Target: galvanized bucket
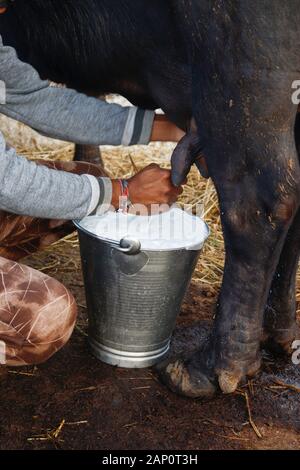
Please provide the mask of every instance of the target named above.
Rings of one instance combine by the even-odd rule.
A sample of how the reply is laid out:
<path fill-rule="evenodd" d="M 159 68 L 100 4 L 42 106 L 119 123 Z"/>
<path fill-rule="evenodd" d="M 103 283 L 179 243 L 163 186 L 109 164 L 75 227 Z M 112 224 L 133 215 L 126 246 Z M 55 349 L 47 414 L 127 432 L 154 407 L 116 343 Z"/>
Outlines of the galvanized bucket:
<path fill-rule="evenodd" d="M 169 350 L 171 336 L 186 292 L 201 251 L 202 246 L 196 250 L 177 249 L 166 251 L 141 250 L 141 245 L 138 240 L 122 239 L 119 244 L 92 234 L 75 222 L 79 234 L 81 255 L 89 320 L 89 344 L 93 354 L 103 362 L 120 367 L 133 368 L 149 367 L 162 360 Z M 207 237 L 209 232 L 207 227 Z"/>

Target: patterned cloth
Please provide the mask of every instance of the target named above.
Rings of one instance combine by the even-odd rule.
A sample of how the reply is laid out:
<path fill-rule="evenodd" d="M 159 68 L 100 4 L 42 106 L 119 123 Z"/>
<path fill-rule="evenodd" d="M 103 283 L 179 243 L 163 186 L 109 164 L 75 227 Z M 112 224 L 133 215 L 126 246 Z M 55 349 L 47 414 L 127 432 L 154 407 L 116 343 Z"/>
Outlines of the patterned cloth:
<path fill-rule="evenodd" d="M 75 324 L 77 309 L 74 298 L 64 286 L 52 278 L 21 264 L 0 258 L 0 340 L 2 344 L 1 349 L 0 362 L 12 366 L 16 366 L 41 363 L 47 360 L 67 342 L 71 335 Z"/>
<path fill-rule="evenodd" d="M 0 363 L 12 366 L 16 366 L 43 363 L 68 342 L 76 321 L 77 309 L 75 301 L 72 295 L 62 284 L 48 276 L 16 262 L 20 258 L 49 245 L 75 230 L 72 223 L 64 221 L 41 220 L 28 217 L 17 216 L 0 211 Z M 77 162 L 49 162 L 41 161 L 40 163 L 59 170 L 68 171 L 79 174 L 91 174 L 95 176 L 102 176 L 102 170 L 98 167 L 87 163 Z"/>

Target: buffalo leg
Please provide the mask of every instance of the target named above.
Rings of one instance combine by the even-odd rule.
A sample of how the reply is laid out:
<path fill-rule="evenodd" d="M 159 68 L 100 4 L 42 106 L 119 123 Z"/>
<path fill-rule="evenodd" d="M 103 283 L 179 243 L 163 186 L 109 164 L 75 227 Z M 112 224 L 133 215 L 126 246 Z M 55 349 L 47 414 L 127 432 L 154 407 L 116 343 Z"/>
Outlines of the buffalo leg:
<path fill-rule="evenodd" d="M 299 262 L 300 248 L 300 210 L 299 210 L 289 231 L 272 284 L 265 312 L 264 326 L 265 330 L 264 342 L 266 347 L 273 352 L 278 353 L 290 354 L 292 345 L 295 339 L 300 338 L 300 334 L 296 319 L 296 276 Z M 300 114 L 298 109 L 295 125 L 295 141 L 299 159 L 300 155 Z"/>
<path fill-rule="evenodd" d="M 226 260 L 222 287 L 217 306 L 216 318 L 210 338 L 203 349 L 185 361 L 179 359 L 169 364 L 162 372 L 162 378 L 174 391 L 189 396 L 211 396 L 217 388 L 217 383 L 224 393 L 234 392 L 242 378 L 255 374 L 260 368 L 260 344 L 263 333 L 263 316 L 273 276 L 289 229 L 299 205 L 298 189 L 300 181 L 300 175 L 296 153 L 292 140 L 286 135 L 279 137 L 279 129 L 273 134 L 266 134 L 262 128 L 256 135 L 256 142 L 248 140 L 242 144 L 253 149 L 253 155 L 245 162 L 244 172 L 236 159 L 234 146 L 229 153 L 229 160 L 228 164 L 212 163 L 212 157 L 209 158 L 209 169 L 219 194 L 222 221 L 226 251 Z M 264 136 L 265 141 L 258 142 L 259 135 Z M 294 167 L 295 174 L 291 175 L 290 165 Z"/>
<path fill-rule="evenodd" d="M 198 397 L 212 395 L 219 388 L 226 393 L 233 392 L 244 377 L 253 375 L 260 367 L 260 345 L 263 333 L 264 312 L 272 282 L 288 232 L 298 211 L 300 199 L 300 171 L 293 130 L 297 110 L 291 99 L 291 88 L 293 81 L 297 79 L 299 37 L 298 18 L 291 14 L 291 3 L 285 3 L 279 19 L 277 12 L 277 2 L 220 2 L 216 0 L 197 2 L 183 0 L 179 3 L 185 12 L 187 37 L 192 29 L 193 40 L 190 46 L 193 71 L 194 116 L 199 130 L 209 172 L 218 191 L 226 254 L 224 276 L 211 335 L 205 346 L 190 358 L 176 360 L 168 364 L 160 373 L 172 390 L 187 396 Z M 266 17 L 268 22 L 266 35 Z"/>
<path fill-rule="evenodd" d="M 217 305 L 214 325 L 209 339 L 203 347 L 190 358 L 172 361 L 161 370 L 161 377 L 173 391 L 191 397 L 211 396 L 219 388 L 226 393 L 233 392 L 244 377 L 254 375 L 260 368 L 260 346 L 263 335 L 264 312 L 272 282 L 288 232 L 298 211 L 300 199 L 300 170 L 293 132 L 296 110 L 291 100 L 290 89 L 295 75 L 283 72 L 266 73 L 263 69 L 247 80 L 234 79 L 235 70 L 230 75 L 225 69 L 220 71 L 217 63 L 212 79 L 204 81 L 208 89 L 200 97 L 195 114 L 202 136 L 203 148 L 209 171 L 218 192 L 226 253 L 223 281 Z M 226 96 L 230 97 L 228 111 L 226 109 Z M 200 69 L 195 76 L 201 77 Z"/>
<path fill-rule="evenodd" d="M 82 145 L 76 144 L 75 148 L 74 161 L 86 162 L 95 164 L 100 165 L 104 167 L 104 164 L 102 158 L 100 149 L 98 146 L 86 145 Z"/>
<path fill-rule="evenodd" d="M 296 316 L 296 277 L 299 260 L 300 238 L 300 211 L 298 211 L 292 226 L 289 231 L 280 259 L 272 284 L 265 312 L 264 326 L 265 330 L 265 343 L 266 347 L 274 352 L 291 354 L 292 349 L 292 345 L 295 339 L 300 338 L 299 330 L 297 325 Z"/>

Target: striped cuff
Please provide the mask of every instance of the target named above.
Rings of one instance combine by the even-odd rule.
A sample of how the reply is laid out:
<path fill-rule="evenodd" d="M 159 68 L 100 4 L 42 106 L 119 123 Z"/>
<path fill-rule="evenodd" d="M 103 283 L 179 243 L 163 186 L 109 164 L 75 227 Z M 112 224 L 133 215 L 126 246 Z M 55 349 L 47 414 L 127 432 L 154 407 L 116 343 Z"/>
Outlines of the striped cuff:
<path fill-rule="evenodd" d="M 96 214 L 101 215 L 108 211 L 111 206 L 113 192 L 112 181 L 108 178 L 97 178 L 91 175 L 83 175 L 88 178 L 91 185 L 92 191 L 92 195 L 90 204 L 88 210 L 87 216 Z"/>
<path fill-rule="evenodd" d="M 104 178 L 98 178 L 99 185 L 100 189 L 100 197 L 98 206 L 96 209 L 96 214 L 98 215 L 102 215 L 107 212 L 111 209 L 111 206 L 113 194 L 113 188 L 111 179 L 103 177 Z"/>
<path fill-rule="evenodd" d="M 91 214 L 95 210 L 98 205 L 100 197 L 100 187 L 97 178 L 91 175 L 85 174 L 84 176 L 88 178 L 92 189 L 92 195 L 90 203 L 87 214 L 87 216 Z"/>
<path fill-rule="evenodd" d="M 122 139 L 122 145 L 127 146 L 139 144 L 148 144 L 151 136 L 155 114 L 153 111 L 145 110 L 140 108 L 132 107 L 129 112 L 125 128 Z"/>

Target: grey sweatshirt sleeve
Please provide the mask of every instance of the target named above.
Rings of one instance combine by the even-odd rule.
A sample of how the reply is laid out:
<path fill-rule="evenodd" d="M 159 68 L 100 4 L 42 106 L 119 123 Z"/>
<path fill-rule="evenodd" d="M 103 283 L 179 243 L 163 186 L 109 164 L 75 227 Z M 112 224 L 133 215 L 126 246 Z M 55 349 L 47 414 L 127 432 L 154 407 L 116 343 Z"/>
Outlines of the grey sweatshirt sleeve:
<path fill-rule="evenodd" d="M 134 108 L 108 104 L 67 89 L 50 87 L 49 82 L 40 80 L 38 73 L 29 65 L 19 61 L 13 48 L 3 46 L 0 36 L 0 83 L 2 93 L 4 84 L 6 91 L 3 102 L 0 106 L 0 112 L 8 116 L 25 123 L 48 136 L 83 144 L 103 144 L 122 145 L 149 143 L 155 113 Z M 35 217 L 59 219 L 79 219 L 93 212 L 101 203 L 104 207 L 110 205 L 112 193 L 111 181 L 107 179 L 98 180 L 94 177 L 86 175 L 80 176 L 60 171 L 52 170 L 29 161 L 17 155 L 14 149 L 8 148 L 0 131 L 0 209 L 17 214 Z"/>
<path fill-rule="evenodd" d="M 47 136 L 81 144 L 104 145 L 119 145 L 148 144 L 150 139 L 155 112 L 143 110 L 135 107 L 123 107 L 116 104 L 110 104 L 94 98 L 90 98 L 73 90 L 50 86 L 50 82 L 41 80 L 34 68 L 18 59 L 16 52 L 13 48 L 4 46 L 0 36 L 0 79 L 6 86 L 6 96 L 5 103 L 0 105 L 0 112 L 26 124 Z"/>
<path fill-rule="evenodd" d="M 67 172 L 52 170 L 37 164 L 17 155 L 14 149 L 7 147 L 2 134 L 0 132 L 0 210 L 4 210 L 15 214 L 36 217 L 56 219 L 80 219 L 91 213 L 100 202 L 110 205 L 111 195 L 109 200 L 109 191 L 105 194 L 100 194 L 99 182 L 95 177 L 87 175 L 78 176 Z"/>

